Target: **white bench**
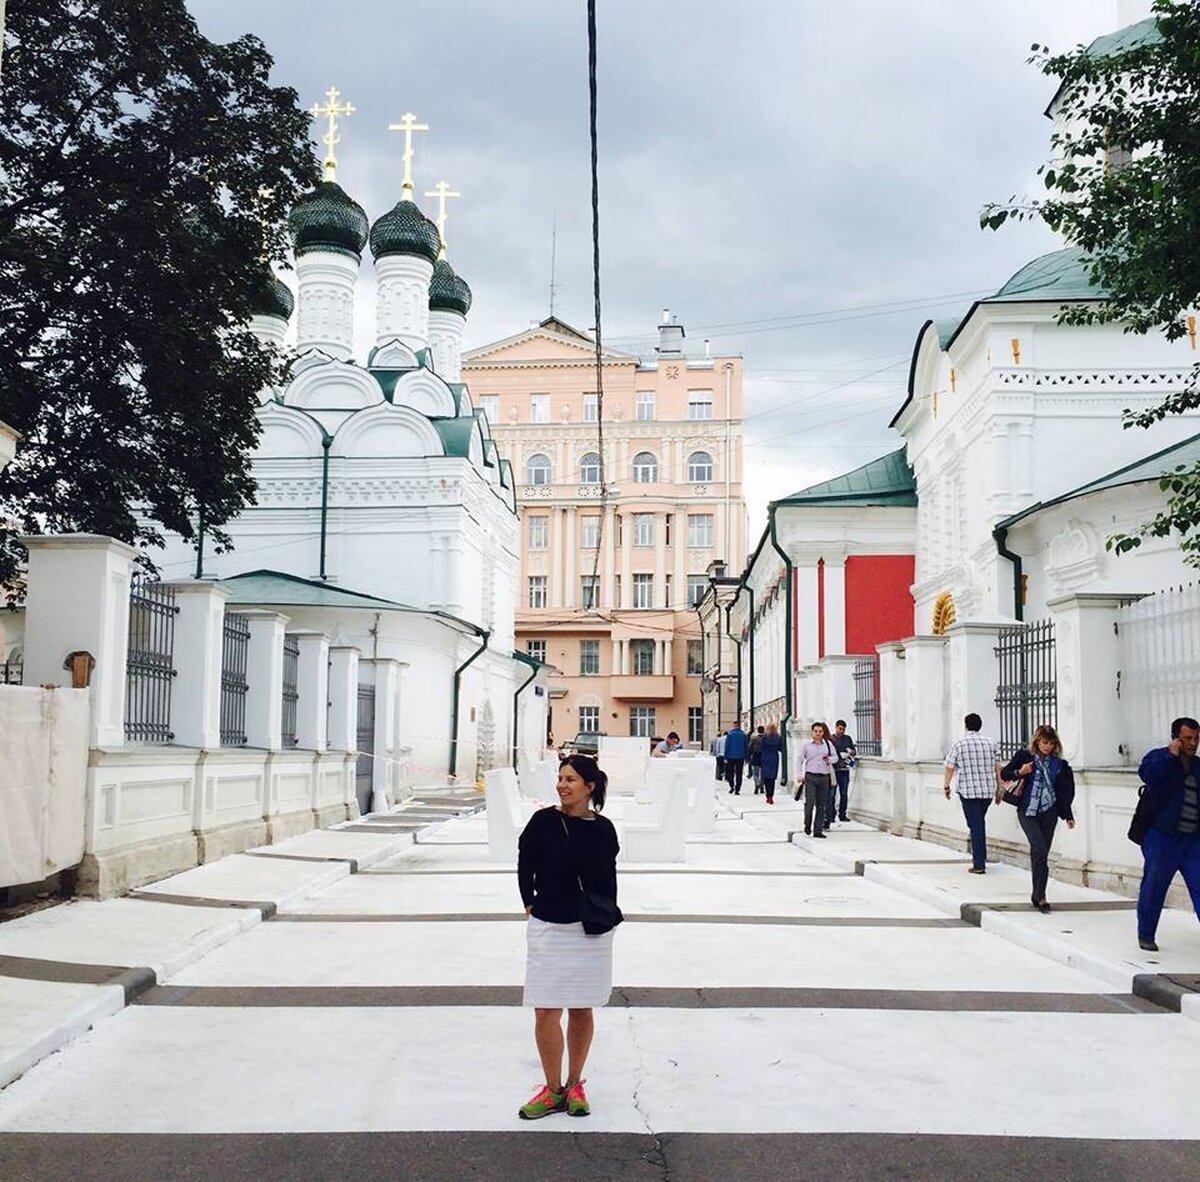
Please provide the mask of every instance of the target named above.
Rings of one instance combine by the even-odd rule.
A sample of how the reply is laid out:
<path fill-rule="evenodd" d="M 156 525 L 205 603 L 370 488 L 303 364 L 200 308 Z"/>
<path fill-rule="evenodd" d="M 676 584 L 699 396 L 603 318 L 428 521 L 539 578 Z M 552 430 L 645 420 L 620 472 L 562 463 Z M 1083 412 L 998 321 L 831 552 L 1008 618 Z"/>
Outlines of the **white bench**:
<path fill-rule="evenodd" d="M 658 790 L 657 799 L 643 798 L 630 802 L 624 810 L 622 852 L 624 860 L 630 862 L 683 862 L 685 858 L 689 789 L 686 779 L 673 776 Z"/>
<path fill-rule="evenodd" d="M 489 861 L 516 862 L 518 839 L 533 810 L 531 803 L 522 799 L 517 775 L 510 767 L 490 769 L 484 773 L 487 829 L 488 833 Z"/>

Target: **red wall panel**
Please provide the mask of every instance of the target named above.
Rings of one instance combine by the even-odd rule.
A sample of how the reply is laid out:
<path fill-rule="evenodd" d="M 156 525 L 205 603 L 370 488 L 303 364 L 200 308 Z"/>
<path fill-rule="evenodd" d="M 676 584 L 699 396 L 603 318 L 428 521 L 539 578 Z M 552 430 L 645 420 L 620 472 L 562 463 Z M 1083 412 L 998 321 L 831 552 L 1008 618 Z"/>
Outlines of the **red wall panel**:
<path fill-rule="evenodd" d="M 878 644 L 914 636 L 914 602 L 910 591 L 915 575 L 915 558 L 911 555 L 848 556 L 845 567 L 846 629 L 846 652 L 850 654 L 872 654 Z"/>

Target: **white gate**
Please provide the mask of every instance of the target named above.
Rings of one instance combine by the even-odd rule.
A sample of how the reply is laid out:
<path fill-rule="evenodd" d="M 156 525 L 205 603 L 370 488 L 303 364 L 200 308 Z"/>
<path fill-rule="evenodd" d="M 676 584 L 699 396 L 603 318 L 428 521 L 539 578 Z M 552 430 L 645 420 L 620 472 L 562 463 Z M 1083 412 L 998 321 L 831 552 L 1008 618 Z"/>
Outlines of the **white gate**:
<path fill-rule="evenodd" d="M 1192 585 L 1157 593 L 1119 608 L 1118 620 L 1121 660 L 1118 690 L 1121 706 L 1123 748 L 1135 763 L 1150 748 L 1164 745 L 1169 737 L 1169 723 L 1178 716 L 1196 716 L 1200 708 L 1200 586 Z"/>

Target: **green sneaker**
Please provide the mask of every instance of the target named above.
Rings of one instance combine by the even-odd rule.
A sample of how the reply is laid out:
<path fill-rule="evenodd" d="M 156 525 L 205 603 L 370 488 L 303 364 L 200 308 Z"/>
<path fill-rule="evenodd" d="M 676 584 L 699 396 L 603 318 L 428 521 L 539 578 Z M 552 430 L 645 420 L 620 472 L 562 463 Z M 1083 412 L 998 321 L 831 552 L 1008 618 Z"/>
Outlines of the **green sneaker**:
<path fill-rule="evenodd" d="M 548 1086 L 543 1084 L 531 1099 L 519 1108 L 519 1118 L 526 1120 L 536 1120 L 556 1112 L 562 1112 L 567 1110 L 567 1097 L 565 1091 L 556 1093 L 550 1090 Z"/>
<path fill-rule="evenodd" d="M 566 1109 L 569 1116 L 576 1117 L 584 1117 L 590 1115 L 590 1107 L 583 1086 L 586 1080 L 581 1080 L 575 1083 L 566 1085 Z"/>

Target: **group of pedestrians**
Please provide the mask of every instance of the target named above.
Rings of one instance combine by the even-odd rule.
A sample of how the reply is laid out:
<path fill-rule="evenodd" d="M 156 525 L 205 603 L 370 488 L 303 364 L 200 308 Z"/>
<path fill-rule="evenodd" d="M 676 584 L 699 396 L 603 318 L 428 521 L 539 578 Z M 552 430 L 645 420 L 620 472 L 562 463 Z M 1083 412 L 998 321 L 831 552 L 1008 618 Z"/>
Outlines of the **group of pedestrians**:
<path fill-rule="evenodd" d="M 730 794 L 740 795 L 747 767 L 754 786 L 754 795 L 765 794 L 767 804 L 773 805 L 775 789 L 780 770 L 783 741 L 777 725 L 771 723 L 759 726 L 749 736 L 737 723 L 731 730 L 719 732 L 710 745 L 710 751 L 716 762 L 716 780 L 726 782 Z"/>

